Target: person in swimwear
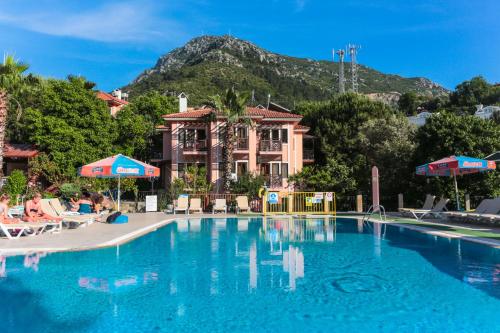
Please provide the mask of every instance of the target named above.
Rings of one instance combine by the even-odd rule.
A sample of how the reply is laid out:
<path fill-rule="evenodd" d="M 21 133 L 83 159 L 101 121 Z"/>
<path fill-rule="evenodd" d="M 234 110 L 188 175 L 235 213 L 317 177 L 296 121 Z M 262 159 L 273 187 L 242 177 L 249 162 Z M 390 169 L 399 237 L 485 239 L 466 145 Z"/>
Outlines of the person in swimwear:
<path fill-rule="evenodd" d="M 27 222 L 43 222 L 48 220 L 51 221 L 62 221 L 62 218 L 52 216 L 43 212 L 41 205 L 41 201 L 42 197 L 40 193 L 35 193 L 32 199 L 27 201 L 25 204 L 25 210 L 23 220 Z"/>
<path fill-rule="evenodd" d="M 9 217 L 8 214 L 10 197 L 8 194 L 4 194 L 0 196 L 0 223 L 18 223 L 21 221 L 18 219 Z"/>

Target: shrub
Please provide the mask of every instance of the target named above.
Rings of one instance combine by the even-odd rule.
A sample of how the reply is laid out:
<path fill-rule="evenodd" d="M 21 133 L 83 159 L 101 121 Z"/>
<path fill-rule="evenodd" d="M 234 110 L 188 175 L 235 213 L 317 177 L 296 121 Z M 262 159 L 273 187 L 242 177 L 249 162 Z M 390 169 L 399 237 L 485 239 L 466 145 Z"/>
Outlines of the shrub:
<path fill-rule="evenodd" d="M 68 200 L 73 197 L 75 197 L 75 194 L 80 195 L 81 193 L 81 188 L 79 185 L 72 183 L 65 183 L 61 185 L 60 190 L 61 197 L 62 197 L 67 200 Z"/>
<path fill-rule="evenodd" d="M 245 194 L 252 198 L 257 197 L 260 189 L 264 186 L 265 182 L 265 178 L 261 175 L 253 175 L 249 173 L 245 173 L 247 174 L 240 175 L 236 181 L 231 181 L 231 192 L 238 194 Z"/>
<path fill-rule="evenodd" d="M 22 170 L 14 170 L 11 174 L 7 179 L 6 183 L 3 189 L 5 192 L 9 194 L 13 201 L 17 201 L 18 197 L 25 193 L 27 185 L 27 179 Z"/>

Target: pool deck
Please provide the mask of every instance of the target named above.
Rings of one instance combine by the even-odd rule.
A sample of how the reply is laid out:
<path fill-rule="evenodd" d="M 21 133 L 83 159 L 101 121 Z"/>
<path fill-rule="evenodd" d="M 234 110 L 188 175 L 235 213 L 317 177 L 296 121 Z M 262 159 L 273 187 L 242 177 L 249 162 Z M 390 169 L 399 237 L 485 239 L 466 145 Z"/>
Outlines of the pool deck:
<path fill-rule="evenodd" d="M 18 239 L 11 240 L 4 238 L 0 239 L 0 255 L 18 255 L 36 252 L 58 252 L 87 250 L 107 247 L 119 245 L 125 243 L 164 226 L 173 221 L 188 217 L 212 217 L 215 215 L 209 214 L 200 214 L 187 216 L 184 214 L 169 215 L 162 213 L 150 213 L 146 214 L 129 214 L 129 223 L 121 224 L 93 223 L 87 227 L 75 229 L 65 229 L 60 233 L 46 233 L 36 236 L 28 237 L 24 236 Z M 224 217 L 233 217 L 236 215 L 224 215 Z"/>
<path fill-rule="evenodd" d="M 69 230 L 65 229 L 59 234 L 45 233 L 41 235 L 11 240 L 4 238 L 0 239 L 0 255 L 6 256 L 27 254 L 37 252 L 56 252 L 88 250 L 120 245 L 151 232 L 176 220 L 192 217 L 200 218 L 207 217 L 236 217 L 236 215 L 213 214 L 197 214 L 188 216 L 184 214 L 170 215 L 162 213 L 143 213 L 139 214 L 129 214 L 129 224 L 117 224 L 95 223 L 87 227 Z M 457 238 L 480 243 L 500 249 L 500 228 L 476 225 L 451 224 L 432 221 L 419 222 L 414 220 L 392 216 L 388 216 L 387 221 L 379 221 L 372 217 L 370 221 L 388 223 L 425 233 L 448 238 Z M 339 217 L 356 217 L 350 214 L 338 214 Z M 252 216 L 261 216 L 257 214 Z"/>

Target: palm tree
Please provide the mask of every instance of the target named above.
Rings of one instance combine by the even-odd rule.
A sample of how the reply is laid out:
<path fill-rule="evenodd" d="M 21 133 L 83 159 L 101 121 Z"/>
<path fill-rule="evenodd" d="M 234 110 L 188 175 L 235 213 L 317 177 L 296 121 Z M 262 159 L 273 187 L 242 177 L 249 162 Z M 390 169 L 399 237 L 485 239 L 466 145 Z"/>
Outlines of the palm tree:
<path fill-rule="evenodd" d="M 7 94 L 5 90 L 0 88 L 0 177 L 3 177 L 3 160 L 4 152 L 5 134 L 7 122 Z"/>
<path fill-rule="evenodd" d="M 18 91 L 19 92 L 24 92 L 24 83 L 28 81 L 35 81 L 38 79 L 30 75 L 26 77 L 24 74 L 29 67 L 27 64 L 17 61 L 12 55 L 5 55 L 3 63 L 0 66 L 0 177 L 3 177 L 3 161 L 5 140 L 8 117 L 8 112 L 9 102 L 13 102 L 17 104 L 18 115 L 17 120 L 20 118 L 22 108 L 21 103 L 10 94 L 8 92 Z"/>
<path fill-rule="evenodd" d="M 224 190 L 229 192 L 231 185 L 231 179 L 233 159 L 233 155 L 235 144 L 235 125 L 238 123 L 246 123 L 250 125 L 251 123 L 249 118 L 245 116 L 246 107 L 248 100 L 248 96 L 245 94 L 241 94 L 235 91 L 234 86 L 230 89 L 227 89 L 224 96 L 217 95 L 212 97 L 212 101 L 215 107 L 216 111 L 226 118 L 225 126 L 224 130 L 222 155 L 223 161 L 223 174 Z"/>

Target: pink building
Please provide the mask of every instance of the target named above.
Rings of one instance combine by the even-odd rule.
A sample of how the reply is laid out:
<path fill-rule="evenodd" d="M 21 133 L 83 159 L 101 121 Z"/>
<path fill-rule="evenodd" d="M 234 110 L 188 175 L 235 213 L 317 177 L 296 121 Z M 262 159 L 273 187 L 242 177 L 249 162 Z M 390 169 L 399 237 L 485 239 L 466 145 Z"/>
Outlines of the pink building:
<path fill-rule="evenodd" d="M 128 98 L 128 94 L 124 93 L 117 89 L 110 94 L 105 92 L 99 91 L 97 93 L 97 98 L 101 99 L 107 103 L 110 113 L 113 117 L 124 107 L 130 103 L 126 99 Z"/>
<path fill-rule="evenodd" d="M 256 126 L 238 125 L 235 131 L 237 142 L 234 153 L 233 174 L 234 179 L 247 172 L 264 175 L 267 180 L 267 186 L 273 189 L 289 189 L 288 177 L 300 171 L 305 163 L 314 163 L 313 150 L 313 138 L 306 134 L 310 128 L 299 124 L 303 117 L 289 112 L 271 110 L 263 107 L 248 107 L 246 113 Z M 225 119 L 213 109 L 208 107 L 196 108 L 188 108 L 185 94 L 180 94 L 180 112 L 163 116 L 166 124 L 157 128 L 163 133 L 163 151 L 154 161 L 160 164 L 165 186 L 173 179 L 184 176 L 184 171 L 187 166 L 195 164 L 201 167 L 206 167 L 209 179 L 213 183 L 213 192 L 222 192 L 222 160 L 223 131 Z"/>

